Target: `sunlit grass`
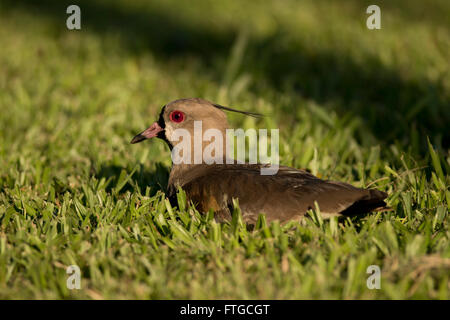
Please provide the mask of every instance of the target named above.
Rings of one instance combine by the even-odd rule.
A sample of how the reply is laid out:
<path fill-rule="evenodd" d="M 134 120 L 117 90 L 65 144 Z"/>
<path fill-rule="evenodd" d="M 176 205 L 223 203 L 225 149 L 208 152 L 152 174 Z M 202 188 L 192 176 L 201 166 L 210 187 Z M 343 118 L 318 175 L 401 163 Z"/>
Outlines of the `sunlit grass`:
<path fill-rule="evenodd" d="M 343 5 L 326 1 L 221 2 L 145 1 L 90 1 L 82 2 L 82 31 L 68 31 L 65 27 L 65 2 L 43 2 L 39 11 L 32 1 L 3 2 L 0 9 L 0 298 L 144 298 L 159 299 L 184 298 L 287 299 L 314 298 L 349 299 L 449 298 L 450 251 L 448 210 L 450 205 L 449 102 L 449 27 L 442 17 L 449 8 L 448 2 L 434 1 L 422 20 L 405 0 L 382 10 L 383 30 L 366 30 L 364 2 L 350 1 Z M 221 224 L 187 206 L 181 193 L 178 208 L 172 208 L 164 196 L 170 165 L 170 152 L 159 140 L 131 146 L 130 138 L 155 120 L 162 105 L 180 97 L 201 97 L 245 110 L 268 114 L 261 121 L 230 114 L 233 127 L 280 128 L 280 155 L 282 164 L 310 170 L 321 177 L 344 181 L 360 187 L 376 187 L 389 193 L 388 203 L 393 212 L 371 214 L 363 218 L 323 221 L 315 216 L 300 222 L 267 224 L 262 216 L 253 232 L 245 228 L 236 209 L 233 221 Z M 82 272 L 81 290 L 71 291 L 66 288 L 66 266 L 77 264 Z M 369 290 L 366 285 L 368 265 L 379 265 L 382 277 L 381 290 Z"/>

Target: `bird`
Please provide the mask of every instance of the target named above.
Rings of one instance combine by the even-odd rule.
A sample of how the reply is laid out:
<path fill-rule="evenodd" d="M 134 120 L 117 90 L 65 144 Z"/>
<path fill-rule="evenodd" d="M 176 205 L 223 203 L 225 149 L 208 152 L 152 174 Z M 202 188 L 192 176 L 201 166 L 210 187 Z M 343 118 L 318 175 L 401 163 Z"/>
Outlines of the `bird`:
<path fill-rule="evenodd" d="M 207 163 L 203 160 L 198 163 L 173 163 L 169 176 L 167 191 L 167 197 L 175 202 L 177 190 L 182 188 L 189 203 L 194 205 L 199 212 L 205 214 L 213 209 L 215 219 L 222 222 L 231 220 L 236 199 L 242 214 L 243 221 L 249 225 L 255 225 L 260 214 L 264 214 L 268 223 L 277 219 L 281 224 L 293 220 L 299 221 L 318 206 L 322 217 L 324 218 L 360 215 L 388 209 L 385 200 L 388 194 L 380 190 L 358 188 L 347 183 L 320 179 L 306 170 L 293 168 L 286 166 L 280 166 L 274 175 L 261 175 L 261 169 L 269 165 L 258 163 L 230 163 L 226 161 L 214 163 Z M 257 117 L 262 115 L 257 113 L 239 110 L 217 104 L 201 98 L 185 98 L 172 101 L 162 107 L 158 120 L 131 140 L 132 145 L 156 137 L 166 142 L 172 152 L 181 141 L 175 139 L 174 132 L 178 129 L 185 129 L 193 138 L 196 121 L 202 121 L 202 130 L 215 129 L 225 135 L 229 127 L 226 112 L 234 112 L 249 116 Z M 191 141 L 191 149 L 196 141 Z M 200 145 L 205 149 L 205 141 Z"/>

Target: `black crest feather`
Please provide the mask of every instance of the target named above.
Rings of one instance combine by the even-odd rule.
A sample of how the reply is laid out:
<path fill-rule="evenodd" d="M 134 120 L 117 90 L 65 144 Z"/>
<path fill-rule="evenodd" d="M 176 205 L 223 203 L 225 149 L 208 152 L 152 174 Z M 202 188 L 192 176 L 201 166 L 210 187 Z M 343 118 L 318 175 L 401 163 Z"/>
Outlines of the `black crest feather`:
<path fill-rule="evenodd" d="M 244 111 L 234 109 L 217 104 L 213 104 L 215 107 L 224 110 L 239 113 L 249 116 L 257 118 L 263 117 L 263 115 L 259 113 Z"/>

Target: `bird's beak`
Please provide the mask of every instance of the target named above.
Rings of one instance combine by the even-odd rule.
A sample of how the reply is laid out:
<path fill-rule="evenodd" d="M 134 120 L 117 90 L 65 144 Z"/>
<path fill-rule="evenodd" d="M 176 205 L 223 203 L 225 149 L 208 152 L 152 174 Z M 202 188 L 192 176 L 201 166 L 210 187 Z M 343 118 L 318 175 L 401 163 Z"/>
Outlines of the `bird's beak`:
<path fill-rule="evenodd" d="M 137 135 L 131 140 L 131 144 L 139 143 L 140 142 L 144 140 L 158 136 L 158 134 L 164 129 L 156 122 L 154 122 L 151 126 L 142 132 Z"/>

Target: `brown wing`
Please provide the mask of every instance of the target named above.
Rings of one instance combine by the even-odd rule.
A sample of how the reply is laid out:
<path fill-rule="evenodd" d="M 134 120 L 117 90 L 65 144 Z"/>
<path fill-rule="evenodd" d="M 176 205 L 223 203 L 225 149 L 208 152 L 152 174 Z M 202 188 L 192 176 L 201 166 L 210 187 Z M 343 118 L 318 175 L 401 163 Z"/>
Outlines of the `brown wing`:
<path fill-rule="evenodd" d="M 199 211 L 206 212 L 210 209 L 214 210 L 220 219 L 231 219 L 232 198 L 237 198 L 245 221 L 249 223 L 255 223 L 260 213 L 265 213 L 268 221 L 277 219 L 281 221 L 300 219 L 309 209 L 313 208 L 316 200 L 324 217 L 336 215 L 349 215 L 365 213 L 385 206 L 384 200 L 388 194 L 377 190 L 357 188 L 345 183 L 322 180 L 305 171 L 282 166 L 276 175 L 270 176 L 264 176 L 260 174 L 261 165 L 200 165 L 191 169 L 179 184 L 185 191 L 189 200 L 193 201 Z"/>

